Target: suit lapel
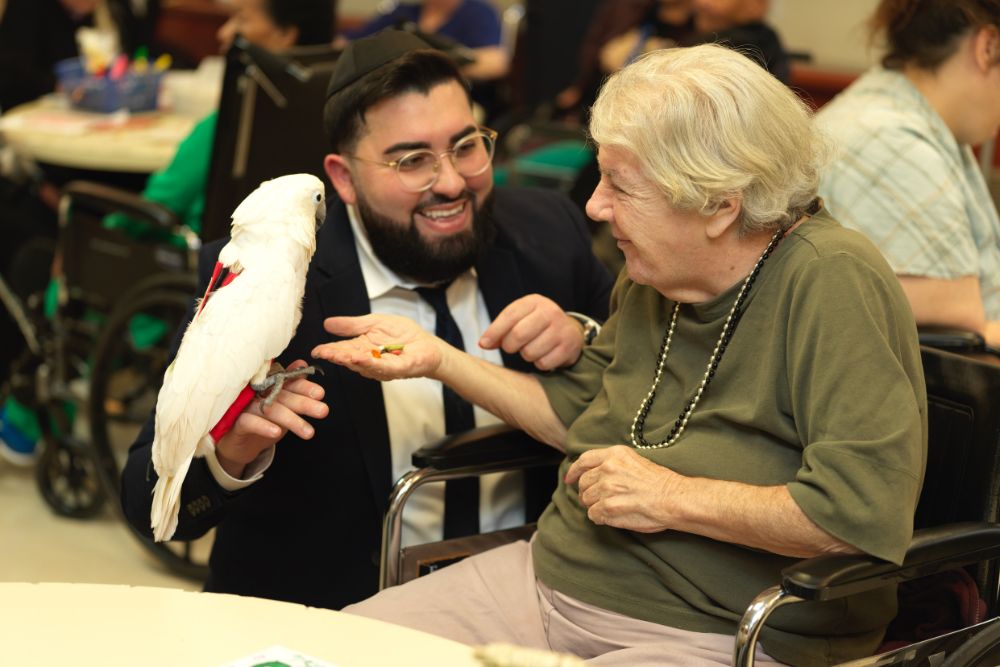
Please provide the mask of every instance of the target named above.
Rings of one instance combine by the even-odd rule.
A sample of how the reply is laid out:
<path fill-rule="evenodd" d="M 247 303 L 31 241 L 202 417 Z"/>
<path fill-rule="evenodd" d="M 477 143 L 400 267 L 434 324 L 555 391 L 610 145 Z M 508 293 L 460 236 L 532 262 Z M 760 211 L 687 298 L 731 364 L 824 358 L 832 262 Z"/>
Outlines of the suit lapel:
<path fill-rule="evenodd" d="M 381 513 L 385 511 L 391 483 L 391 461 L 389 437 L 381 384 L 336 365 L 332 373 L 342 390 L 338 394 L 343 405 L 332 406 L 333 410 L 339 410 L 350 417 L 367 471 L 376 505 Z M 321 231 L 331 234 L 334 238 L 318 244 L 313 264 L 320 278 L 318 282 L 318 295 L 324 316 L 342 315 L 351 316 L 370 314 L 370 306 L 349 222 L 343 204 L 338 202 L 331 205 L 327 223 Z"/>
<path fill-rule="evenodd" d="M 342 315 L 352 316 L 370 314 L 370 306 L 358 259 L 353 236 L 344 206 L 339 201 L 331 203 L 326 224 L 320 232 L 321 236 L 333 236 L 318 243 L 313 265 L 319 277 L 317 290 L 323 316 Z M 381 384 L 337 366 L 332 371 L 341 388 L 339 400 L 348 404 L 332 407 L 349 412 L 357 438 L 366 467 L 376 505 L 384 514 L 391 485 L 391 453 Z M 495 242 L 476 262 L 479 288 L 483 295 L 491 319 L 495 318 L 506 306 L 526 293 L 518 266 L 512 253 Z M 501 352 L 505 367 L 529 372 L 532 368 L 520 356 Z"/>

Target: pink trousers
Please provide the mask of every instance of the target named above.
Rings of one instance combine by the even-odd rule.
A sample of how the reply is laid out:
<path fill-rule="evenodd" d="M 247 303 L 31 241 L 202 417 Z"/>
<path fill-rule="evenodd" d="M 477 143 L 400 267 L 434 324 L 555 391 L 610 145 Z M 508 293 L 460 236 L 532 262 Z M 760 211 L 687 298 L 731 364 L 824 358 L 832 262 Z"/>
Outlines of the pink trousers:
<path fill-rule="evenodd" d="M 345 612 L 378 619 L 420 630 L 470 645 L 503 642 L 534 648 L 574 654 L 595 665 L 634 667 L 656 666 L 699 667 L 731 665 L 734 641 L 732 636 L 681 630 L 607 611 L 552 590 L 535 578 L 529 542 L 519 541 L 478 555 L 403 585 L 388 589 L 362 602 L 345 608 Z M 758 648 L 755 657 L 757 665 L 780 665 Z"/>

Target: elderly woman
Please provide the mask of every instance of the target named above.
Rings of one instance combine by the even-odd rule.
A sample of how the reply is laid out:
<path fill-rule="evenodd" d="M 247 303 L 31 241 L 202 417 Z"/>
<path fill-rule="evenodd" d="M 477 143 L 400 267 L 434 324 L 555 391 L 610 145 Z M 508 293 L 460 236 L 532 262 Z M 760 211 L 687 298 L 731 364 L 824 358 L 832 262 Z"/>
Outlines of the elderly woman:
<path fill-rule="evenodd" d="M 899 277 L 919 324 L 948 326 L 979 332 L 993 346 L 1000 346 L 1000 219 L 986 182 L 971 148 L 996 136 L 1000 122 L 1000 0 L 882 0 L 870 22 L 875 34 L 884 35 L 887 51 L 880 64 L 863 75 L 819 113 L 818 122 L 840 144 L 841 152 L 823 175 L 820 190 L 832 213 L 846 226 L 865 232 L 882 250 Z"/>
<path fill-rule="evenodd" d="M 501 641 L 566 651 L 603 665 L 729 665 L 736 622 L 752 596 L 779 580 L 779 571 L 794 559 L 832 552 L 863 552 L 899 563 L 910 540 L 926 452 L 925 397 L 914 321 L 892 271 L 864 236 L 841 228 L 814 197 L 823 150 L 807 110 L 787 88 L 740 53 L 709 45 L 650 53 L 609 79 L 592 110 L 591 134 L 598 147 L 602 179 L 587 208 L 590 215 L 609 224 L 626 258 L 605 327 L 573 367 L 544 376 L 519 374 L 468 357 L 401 318 L 373 316 L 328 319 L 327 331 L 350 338 L 319 346 L 313 354 L 379 379 L 430 376 L 566 454 L 559 486 L 531 542 L 500 547 L 347 609 L 467 642 Z M 893 591 L 883 590 L 860 599 L 780 609 L 764 632 L 760 660 L 815 666 L 873 651 L 895 609 Z M 373 355 L 370 350 L 389 343 L 404 345 L 400 354 Z"/>

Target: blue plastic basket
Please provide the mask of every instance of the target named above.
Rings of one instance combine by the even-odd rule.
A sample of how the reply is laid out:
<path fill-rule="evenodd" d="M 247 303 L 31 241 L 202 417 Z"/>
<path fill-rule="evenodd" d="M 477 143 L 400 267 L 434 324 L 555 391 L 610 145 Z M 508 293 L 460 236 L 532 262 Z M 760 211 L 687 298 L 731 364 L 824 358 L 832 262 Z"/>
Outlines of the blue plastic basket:
<path fill-rule="evenodd" d="M 150 70 L 140 73 L 130 71 L 115 81 L 108 77 L 98 77 L 86 74 L 79 58 L 58 62 L 55 68 L 60 87 L 68 97 L 73 108 L 89 111 L 108 113 L 123 109 L 133 112 L 151 111 L 157 108 L 159 88 L 164 72 L 160 70 Z"/>

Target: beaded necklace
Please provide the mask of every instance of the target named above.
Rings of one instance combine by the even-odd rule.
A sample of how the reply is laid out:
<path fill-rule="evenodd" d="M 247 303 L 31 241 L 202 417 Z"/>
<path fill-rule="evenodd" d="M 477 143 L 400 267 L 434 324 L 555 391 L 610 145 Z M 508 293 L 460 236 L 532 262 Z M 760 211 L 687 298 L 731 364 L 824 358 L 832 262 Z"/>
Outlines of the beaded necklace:
<path fill-rule="evenodd" d="M 667 437 L 658 443 L 648 443 L 643 436 L 645 421 L 662 378 L 680 307 L 680 303 L 675 303 L 670 323 L 667 328 L 660 348 L 656 370 L 652 386 L 640 405 L 631 427 L 629 436 L 631 445 L 638 449 L 654 449 L 667 447 L 675 443 L 681 436 L 697 404 L 713 378 L 734 331 L 742 315 L 741 308 L 764 263 L 773 251 L 784 234 L 784 230 L 779 230 L 774 235 L 752 270 L 744 280 L 733 305 L 726 319 L 721 333 L 708 362 L 705 373 L 698 388 L 679 415 Z"/>

